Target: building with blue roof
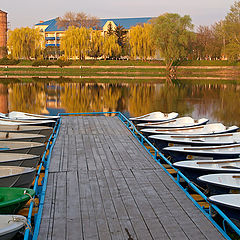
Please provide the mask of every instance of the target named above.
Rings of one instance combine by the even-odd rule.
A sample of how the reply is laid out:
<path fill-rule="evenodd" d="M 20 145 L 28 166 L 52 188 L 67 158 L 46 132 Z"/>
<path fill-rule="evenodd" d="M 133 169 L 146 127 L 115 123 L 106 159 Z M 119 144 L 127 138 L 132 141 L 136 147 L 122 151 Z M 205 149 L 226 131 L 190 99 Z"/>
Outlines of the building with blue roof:
<path fill-rule="evenodd" d="M 57 18 L 55 18 L 50 20 L 44 21 L 42 21 L 35 25 L 35 29 L 39 29 L 39 30 L 44 36 L 45 42 L 45 46 L 60 46 L 60 40 L 61 38 L 64 34 L 65 30 L 63 27 L 59 27 L 57 24 Z M 103 19 L 99 19 L 99 26 L 104 35 L 107 32 L 109 24 L 111 24 L 113 29 L 115 29 L 118 25 L 123 26 L 124 29 L 129 30 L 130 28 L 139 24 L 143 24 L 148 22 L 153 18 L 149 17 L 141 17 L 137 18 L 115 18 Z"/>

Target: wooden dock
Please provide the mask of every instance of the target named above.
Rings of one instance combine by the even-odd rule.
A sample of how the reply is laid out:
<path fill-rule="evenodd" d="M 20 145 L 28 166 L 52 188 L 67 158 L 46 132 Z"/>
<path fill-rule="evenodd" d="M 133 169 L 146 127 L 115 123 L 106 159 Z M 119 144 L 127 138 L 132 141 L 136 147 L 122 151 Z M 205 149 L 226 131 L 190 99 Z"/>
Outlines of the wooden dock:
<path fill-rule="evenodd" d="M 49 173 L 47 189 L 39 235 L 39 239 L 63 239 L 76 240 L 80 239 L 89 240 L 131 240 L 172 239 L 181 240 L 188 239 L 192 240 L 213 239 L 220 240 L 224 238 L 212 224 L 193 204 L 184 193 L 159 166 L 137 141 L 117 117 L 91 116 L 63 117 L 59 135 L 53 150 Z"/>

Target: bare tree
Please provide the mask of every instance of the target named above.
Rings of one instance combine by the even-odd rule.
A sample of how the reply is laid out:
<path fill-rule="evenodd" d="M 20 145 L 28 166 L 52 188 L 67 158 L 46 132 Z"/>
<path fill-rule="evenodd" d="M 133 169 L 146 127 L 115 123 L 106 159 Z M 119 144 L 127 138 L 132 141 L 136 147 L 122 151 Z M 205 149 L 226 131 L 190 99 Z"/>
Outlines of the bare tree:
<path fill-rule="evenodd" d="M 63 17 L 58 18 L 57 22 L 57 26 L 60 28 L 62 27 L 66 30 L 69 26 L 82 27 L 97 29 L 99 29 L 99 20 L 97 17 L 89 15 L 83 12 L 76 13 L 72 12 L 66 12 Z"/>

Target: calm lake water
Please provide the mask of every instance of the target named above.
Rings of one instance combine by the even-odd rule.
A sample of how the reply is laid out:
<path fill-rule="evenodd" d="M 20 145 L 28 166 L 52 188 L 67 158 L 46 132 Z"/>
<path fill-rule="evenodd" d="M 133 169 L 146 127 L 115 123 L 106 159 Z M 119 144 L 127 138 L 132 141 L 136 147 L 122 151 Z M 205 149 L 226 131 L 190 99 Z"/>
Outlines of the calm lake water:
<path fill-rule="evenodd" d="M 221 122 L 227 125 L 240 125 L 240 83 L 234 82 L 197 82 L 197 80 L 185 82 L 180 80 L 173 83 L 139 81 L 118 83 L 116 82 L 109 83 L 93 82 L 80 82 L 76 83 L 69 81 L 68 82 L 40 81 L 23 82 L 17 81 L 2 80 L 0 83 L 0 112 L 5 112 L 14 110 L 34 113 L 49 114 L 56 114 L 59 112 L 81 112 L 104 111 L 120 111 L 129 116 L 137 116 L 155 111 L 170 112 L 174 111 L 179 113 L 180 116 L 191 116 L 195 118 L 207 117 L 212 122 Z"/>

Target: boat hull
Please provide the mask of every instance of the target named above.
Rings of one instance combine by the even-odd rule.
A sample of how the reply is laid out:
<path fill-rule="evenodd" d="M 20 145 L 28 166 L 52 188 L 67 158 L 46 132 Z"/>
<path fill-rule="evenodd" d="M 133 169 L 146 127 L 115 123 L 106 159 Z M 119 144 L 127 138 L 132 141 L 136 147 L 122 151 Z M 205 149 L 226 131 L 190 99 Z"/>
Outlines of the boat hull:
<path fill-rule="evenodd" d="M 37 134 L 32 134 L 20 133 L 4 132 L 0 132 L 0 141 L 13 141 L 30 142 L 34 142 L 45 143 L 47 139 L 46 140 L 46 136 Z"/>
<path fill-rule="evenodd" d="M 209 202 L 214 204 L 215 205 L 221 210 L 222 210 L 225 215 L 230 218 L 237 227 L 240 228 L 240 207 L 238 206 L 234 206 L 229 203 L 231 202 L 221 202 L 220 198 L 221 199 L 223 197 L 227 197 L 232 198 L 233 196 L 237 196 L 240 194 L 229 194 L 225 195 L 218 195 L 211 197 L 208 198 L 208 200 Z M 213 209 L 212 214 L 212 216 L 215 217 L 215 213 L 216 213 Z"/>
<path fill-rule="evenodd" d="M 10 142 L 0 141 L 0 153 L 19 153 L 35 155 L 40 156 L 44 153 L 46 146 L 45 148 L 45 144 L 40 143 L 18 142 L 14 142 L 8 141 Z"/>
<path fill-rule="evenodd" d="M 203 182 L 198 180 L 199 177 L 205 175 L 219 173 L 231 173 L 233 172 L 229 169 L 219 169 L 217 172 L 216 169 L 199 169 L 193 168 L 179 167 L 173 166 L 179 169 L 181 173 L 187 177 L 190 181 L 194 182 L 200 186 L 206 188 L 207 188 L 207 184 Z M 240 169 L 239 168 L 239 172 L 234 171 L 234 173 L 240 173 Z M 227 191 L 226 193 L 228 193 Z"/>
<path fill-rule="evenodd" d="M 53 128 L 48 127 L 34 126 L 14 126 L 4 125 L 0 125 L 0 132 L 18 133 L 24 133 L 33 134 L 37 134 L 46 136 L 46 140 L 47 138 L 48 140 L 53 131 Z"/>
<path fill-rule="evenodd" d="M 166 155 L 171 156 L 171 161 L 174 162 L 189 160 L 209 160 L 226 159 L 230 159 L 239 158 L 239 153 L 227 153 L 223 154 L 209 153 L 210 152 L 204 153 L 205 152 L 197 153 L 193 153 L 174 151 L 170 150 L 166 148 L 162 150 Z"/>
<path fill-rule="evenodd" d="M 24 216 L 18 215 L 0 215 L 0 239 L 3 240 L 8 240 L 13 239 L 13 238 L 17 233 L 18 231 L 24 227 L 27 220 Z M 13 222 L 14 218 L 19 219 L 19 221 L 14 221 Z"/>
<path fill-rule="evenodd" d="M 6 176 L 4 177 L 0 177 L 0 187 L 14 187 L 29 188 L 31 185 L 33 181 L 36 174 L 36 170 L 34 167 L 32 170 L 25 172 L 13 175 Z"/>
<path fill-rule="evenodd" d="M 18 154 L 10 153 L 0 153 L 0 166 L 8 166 L 25 167 L 36 168 L 40 161 L 40 156 L 27 154 L 22 154 L 16 153 Z"/>
<path fill-rule="evenodd" d="M 160 150 L 161 150 L 166 147 L 179 146 L 214 146 L 228 145 L 236 143 L 236 142 L 225 142 L 217 141 L 219 142 L 214 142 L 214 144 L 210 142 L 193 141 L 183 142 L 185 141 L 179 142 L 181 141 L 176 141 L 168 139 L 164 140 L 165 139 L 160 139 L 149 137 L 149 141 L 150 141 Z"/>
<path fill-rule="evenodd" d="M 49 120 L 56 121 L 61 117 L 57 116 L 43 115 L 29 113 L 14 111 L 13 111 L 9 113 L 4 116 L 7 117 L 18 120 L 22 120 L 31 121 L 29 120 L 36 121 L 40 121 Z"/>
<path fill-rule="evenodd" d="M 35 193 L 35 191 L 31 189 L 25 188 L 2 188 L 4 187 L 0 188 L 0 200 L 1 198 L 0 205 L 0 214 L 15 214 L 30 200 L 30 196 L 33 197 Z"/>

